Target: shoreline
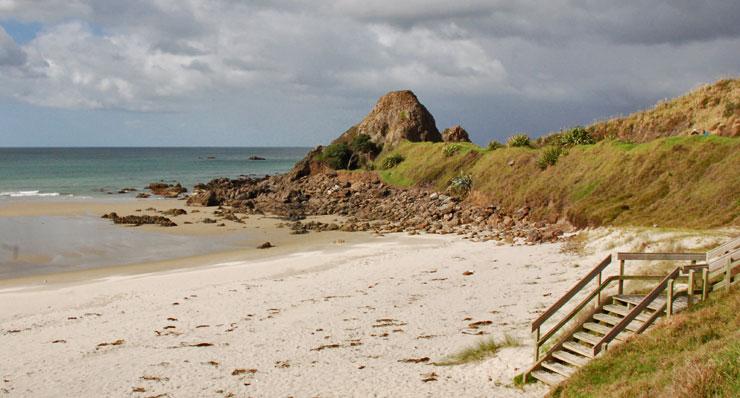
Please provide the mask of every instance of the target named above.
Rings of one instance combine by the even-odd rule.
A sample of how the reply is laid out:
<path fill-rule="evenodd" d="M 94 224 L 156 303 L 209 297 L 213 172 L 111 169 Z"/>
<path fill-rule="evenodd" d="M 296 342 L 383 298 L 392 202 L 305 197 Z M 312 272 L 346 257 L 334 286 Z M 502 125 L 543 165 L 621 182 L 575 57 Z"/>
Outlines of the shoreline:
<path fill-rule="evenodd" d="M 8 277 L 0 280 L 0 289 L 15 286 L 67 283 L 116 275 L 126 275 L 194 267 L 232 261 L 263 259 L 306 250 L 323 250 L 341 246 L 346 243 L 370 241 L 373 237 L 370 233 L 330 231 L 293 235 L 287 227 L 278 227 L 285 222 L 277 217 L 268 215 L 252 215 L 243 218 L 243 224 L 222 219 L 218 220 L 225 226 L 214 223 L 206 224 L 198 221 L 204 218 L 215 218 L 216 207 L 187 207 L 183 200 L 166 199 L 59 200 L 54 199 L 38 200 L 17 200 L 0 203 L 0 219 L 22 220 L 26 223 L 43 223 L 51 219 L 58 220 L 62 225 L 72 225 L 78 218 L 103 228 L 103 233 L 114 234 L 109 240 L 133 238 L 151 239 L 150 246 L 156 250 L 157 243 L 168 237 L 176 238 L 178 243 L 169 243 L 171 250 L 152 260 L 127 262 L 128 253 L 117 251 L 103 256 L 107 263 L 94 264 L 84 270 L 74 266 L 77 258 L 72 256 L 67 260 L 71 265 L 48 266 L 57 270 Z M 139 226 L 115 225 L 107 220 L 100 219 L 101 215 L 111 212 L 122 214 L 155 214 L 172 208 L 185 209 L 189 214 L 171 218 L 179 224 L 175 227 L 163 227 L 155 225 L 143 225 Z M 207 242 L 214 242 L 213 247 L 182 255 L 175 252 L 179 244 L 188 244 L 187 242 L 199 243 L 198 247 L 208 246 Z M 32 260 L 47 261 L 58 253 L 46 253 L 30 252 L 22 255 Z M 332 216 L 307 217 L 307 220 L 330 221 L 337 218 Z M 273 247 L 262 250 L 255 248 L 264 242 L 271 242 Z M 34 267 L 33 262 L 16 267 Z M 77 241 L 64 242 L 70 244 L 83 245 Z M 85 246 L 95 246 L 90 242 L 84 242 Z M 46 242 L 38 242 L 39 246 L 46 246 Z M 90 228 L 85 224 L 78 228 Z M 24 241 L 29 246 L 35 245 Z"/>

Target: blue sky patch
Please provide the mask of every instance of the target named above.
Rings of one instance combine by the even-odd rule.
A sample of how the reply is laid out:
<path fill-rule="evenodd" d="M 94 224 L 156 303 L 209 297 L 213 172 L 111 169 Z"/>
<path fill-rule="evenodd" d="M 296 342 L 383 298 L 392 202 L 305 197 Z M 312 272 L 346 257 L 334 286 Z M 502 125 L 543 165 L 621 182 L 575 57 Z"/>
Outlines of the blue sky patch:
<path fill-rule="evenodd" d="M 21 22 L 14 19 L 9 19 L 7 20 L 0 20 L 0 24 L 4 29 L 15 41 L 17 43 L 21 45 L 31 41 L 35 38 L 38 33 L 43 27 L 41 23 L 35 22 Z"/>

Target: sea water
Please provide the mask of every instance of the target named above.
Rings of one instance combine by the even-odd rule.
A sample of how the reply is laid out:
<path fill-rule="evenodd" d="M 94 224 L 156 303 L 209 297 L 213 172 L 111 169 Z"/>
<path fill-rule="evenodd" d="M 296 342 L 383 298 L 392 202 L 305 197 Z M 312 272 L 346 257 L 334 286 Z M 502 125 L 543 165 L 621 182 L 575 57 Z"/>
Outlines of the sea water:
<path fill-rule="evenodd" d="M 116 193 L 124 188 L 134 188 L 140 191 L 151 182 L 164 181 L 170 183 L 178 182 L 190 190 L 196 183 L 205 183 L 216 177 L 262 176 L 286 172 L 308 152 L 310 148 L 292 147 L 189 147 L 148 148 L 0 148 L 0 200 L 12 198 L 77 197 L 103 197 L 111 195 L 123 195 Z M 249 160 L 251 156 L 261 157 L 266 160 Z M 137 192 L 131 192 L 123 196 L 135 196 Z"/>

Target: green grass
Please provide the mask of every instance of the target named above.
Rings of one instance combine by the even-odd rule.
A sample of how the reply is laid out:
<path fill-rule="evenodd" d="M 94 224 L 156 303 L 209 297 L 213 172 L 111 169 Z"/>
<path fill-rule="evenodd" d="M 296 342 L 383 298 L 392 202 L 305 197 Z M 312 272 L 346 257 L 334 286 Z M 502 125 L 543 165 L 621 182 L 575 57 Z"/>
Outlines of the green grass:
<path fill-rule="evenodd" d="M 594 145 L 577 145 L 559 157 L 556 164 L 542 170 L 537 162 L 544 150 L 522 147 L 487 150 L 470 143 L 460 143 L 460 149 L 450 156 L 444 154 L 445 143 L 402 143 L 393 151 L 406 158 L 400 165 L 379 174 L 387 184 L 404 186 L 419 186 L 442 190 L 446 189 L 448 183 L 455 175 L 469 174 L 475 182 L 475 200 L 497 205 L 508 211 L 513 211 L 525 205 L 530 206 L 533 218 L 554 219 L 564 216 L 579 227 L 605 225 L 630 226 L 652 226 L 686 228 L 707 228 L 740 224 L 740 139 L 716 136 L 680 136 L 657 139 L 646 143 L 634 144 L 616 140 L 603 140 Z"/>
<path fill-rule="evenodd" d="M 577 372 L 573 376 L 550 393 L 551 397 L 626 397 L 645 396 L 668 397 L 740 397 L 740 317 L 737 312 L 740 307 L 740 291 L 736 287 L 732 292 L 715 293 L 708 301 L 674 317 L 657 326 L 647 334 L 638 336 L 629 342 L 615 347 Z"/>
<path fill-rule="evenodd" d="M 519 346 L 522 344 L 510 335 L 505 335 L 502 341 L 497 341 L 493 339 L 481 340 L 475 346 L 467 348 L 441 361 L 435 362 L 434 365 L 439 366 L 446 366 L 459 365 L 474 362 L 479 362 L 493 356 L 502 348 Z"/>

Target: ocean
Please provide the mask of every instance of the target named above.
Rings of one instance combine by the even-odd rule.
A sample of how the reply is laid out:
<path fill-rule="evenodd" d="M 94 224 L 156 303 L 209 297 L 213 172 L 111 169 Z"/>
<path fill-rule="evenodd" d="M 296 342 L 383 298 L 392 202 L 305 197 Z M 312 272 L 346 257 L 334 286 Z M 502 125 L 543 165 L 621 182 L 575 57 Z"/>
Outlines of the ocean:
<path fill-rule="evenodd" d="M 141 192 L 150 182 L 164 181 L 170 183 L 179 182 L 189 190 L 197 183 L 205 183 L 216 177 L 261 176 L 286 172 L 311 149 L 303 147 L 172 147 L 164 148 L 142 147 L 110 148 L 0 148 L 0 200 L 11 198 L 76 197 L 132 197 L 137 193 L 117 194 L 123 188 L 134 188 Z M 248 160 L 252 156 L 262 157 L 267 160 Z"/>

